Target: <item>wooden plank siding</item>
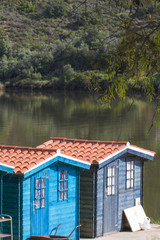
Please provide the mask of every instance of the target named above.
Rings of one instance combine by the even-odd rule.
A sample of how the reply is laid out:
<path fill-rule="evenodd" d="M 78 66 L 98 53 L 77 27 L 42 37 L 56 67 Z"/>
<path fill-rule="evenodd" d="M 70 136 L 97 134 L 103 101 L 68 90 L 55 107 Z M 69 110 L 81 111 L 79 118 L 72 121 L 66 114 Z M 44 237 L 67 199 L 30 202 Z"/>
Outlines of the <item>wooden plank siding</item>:
<path fill-rule="evenodd" d="M 3 214 L 11 215 L 13 223 L 13 236 L 14 240 L 18 240 L 20 237 L 19 232 L 20 234 L 19 223 L 19 187 L 18 189 L 19 183 L 19 177 L 9 174 L 3 176 Z M 7 224 L 3 226 L 3 230 L 5 233 L 9 233 L 10 231 L 10 223 Z"/>
<path fill-rule="evenodd" d="M 79 224 L 79 208 L 80 210 L 79 203 L 79 169 L 73 166 L 72 166 L 65 164 L 57 164 L 59 165 L 54 165 L 50 168 L 49 177 L 49 228 L 49 232 L 56 226 L 60 223 L 62 223 L 58 231 L 58 235 L 69 235 L 75 226 Z M 68 170 L 68 200 L 60 201 L 58 199 L 58 195 L 57 191 L 58 187 L 58 169 L 63 169 Z M 79 238 L 79 229 L 70 237 L 74 240 L 78 240 Z"/>
<path fill-rule="evenodd" d="M 3 176 L 1 172 L 0 173 L 0 214 L 2 214 L 2 212 L 3 208 L 2 210 L 3 204 L 3 200 L 2 202 L 3 196 L 3 191 L 2 193 L 3 185 Z"/>
<path fill-rule="evenodd" d="M 31 180 L 29 177 L 28 179 L 24 179 L 22 185 L 22 216 L 22 237 L 23 235 L 22 239 L 24 240 L 30 237 L 31 231 L 31 206 L 32 208 L 31 201 L 31 189 L 30 191 L 31 186 L 30 182 Z"/>
<path fill-rule="evenodd" d="M 119 161 L 119 184 L 118 189 L 119 187 L 118 206 L 118 228 L 120 231 L 123 227 L 123 220 L 122 222 L 123 214 L 123 210 L 126 208 L 133 207 L 135 204 L 135 200 L 136 198 L 140 198 L 142 202 L 143 191 L 142 193 L 142 170 L 143 160 L 138 158 L 139 157 L 135 157 L 129 158 L 131 157 L 127 157 L 125 158 L 121 158 Z M 134 188 L 132 189 L 126 189 L 126 162 L 127 158 L 129 160 L 133 159 L 135 164 L 134 171 Z"/>
<path fill-rule="evenodd" d="M 136 198 L 140 198 L 142 206 L 143 204 L 143 190 L 144 172 L 143 174 L 144 163 L 143 159 L 140 158 L 136 156 L 137 157 L 135 157 L 126 156 L 119 159 L 115 159 L 119 162 L 118 173 L 119 171 L 118 182 L 118 230 L 121 230 L 122 228 L 123 209 L 128 208 L 134 206 Z M 101 168 L 97 170 L 97 177 L 96 182 L 97 186 L 96 207 L 95 205 L 96 217 L 96 230 L 95 237 L 101 236 L 105 233 L 103 233 L 104 215 L 104 180 L 105 182 L 104 175 L 104 167 L 108 165 L 106 164 Z M 132 189 L 126 189 L 126 160 L 128 159 L 134 159 L 135 166 L 134 169 L 134 188 Z M 81 205 L 81 212 L 83 212 L 83 205 Z M 85 187 L 85 191 L 88 187 L 86 186 Z M 87 178 L 86 180 L 86 185 L 87 185 Z M 84 182 L 82 186 L 85 185 L 85 184 Z M 82 188 L 81 191 L 83 191 Z M 82 177 L 81 180 L 82 182 Z"/>
<path fill-rule="evenodd" d="M 80 234 L 81 237 L 94 237 L 93 228 L 93 188 L 93 171 L 91 171 L 85 170 L 80 173 L 80 221 L 81 225 Z"/>
<path fill-rule="evenodd" d="M 79 168 L 63 163 L 57 163 L 43 170 L 47 174 L 49 181 L 49 188 L 48 193 L 49 197 L 48 201 L 49 205 L 49 218 L 44 224 L 49 224 L 49 228 L 48 235 L 55 226 L 56 228 L 59 223 L 62 223 L 58 231 L 58 235 L 69 235 L 76 225 L 78 225 L 80 221 L 79 218 L 79 213 L 80 209 L 79 202 L 79 174 L 80 176 Z M 30 237 L 32 233 L 31 229 L 32 229 L 31 223 L 32 215 L 33 204 L 31 201 L 31 194 L 34 190 L 34 186 L 31 185 L 31 178 L 29 177 L 23 180 L 23 186 L 23 239 L 24 240 Z M 58 200 L 58 169 L 63 169 L 68 170 L 68 200 Z M 71 236 L 72 240 L 79 240 L 79 229 Z"/>
<path fill-rule="evenodd" d="M 97 177 L 96 182 L 97 180 L 97 196 L 96 203 L 97 201 L 96 208 L 97 208 L 96 215 L 96 235 L 97 237 L 103 235 L 103 222 L 104 210 L 103 208 L 104 204 L 103 200 L 104 202 L 104 167 L 102 168 L 97 170 Z"/>

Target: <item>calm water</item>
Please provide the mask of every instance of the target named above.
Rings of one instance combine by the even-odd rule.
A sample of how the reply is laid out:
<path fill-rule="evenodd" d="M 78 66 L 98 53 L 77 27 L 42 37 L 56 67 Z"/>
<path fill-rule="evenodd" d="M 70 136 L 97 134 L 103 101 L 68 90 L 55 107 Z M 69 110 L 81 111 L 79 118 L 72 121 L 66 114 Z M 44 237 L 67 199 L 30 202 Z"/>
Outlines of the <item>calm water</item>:
<path fill-rule="evenodd" d="M 154 124 L 150 131 L 149 130 L 152 123 L 152 118 L 154 113 L 155 107 L 154 105 L 140 99 L 135 100 L 134 104 L 131 108 L 132 100 L 128 99 L 124 102 L 118 102 L 113 105 L 112 109 L 107 109 L 102 104 L 98 104 L 96 97 L 88 96 L 88 94 L 79 92 L 66 94 L 58 92 L 48 94 L 14 93 L 0 93 L 0 144 L 24 146 L 36 146 L 49 139 L 49 137 L 62 137 L 82 139 L 102 140 L 127 141 L 133 144 L 156 151 L 157 153 L 154 161 L 150 161 L 145 164 L 145 210 L 148 216 L 153 219 L 156 220 L 160 219 L 160 148 L 160 126 Z"/>

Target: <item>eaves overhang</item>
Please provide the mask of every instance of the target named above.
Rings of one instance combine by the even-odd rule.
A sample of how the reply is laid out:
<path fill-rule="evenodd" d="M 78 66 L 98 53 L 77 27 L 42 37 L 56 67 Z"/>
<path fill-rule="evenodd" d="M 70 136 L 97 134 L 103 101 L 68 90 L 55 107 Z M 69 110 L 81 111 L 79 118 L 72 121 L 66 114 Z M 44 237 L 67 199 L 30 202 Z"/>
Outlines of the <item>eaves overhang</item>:
<path fill-rule="evenodd" d="M 90 169 L 91 164 L 87 162 L 71 157 L 68 156 L 60 153 L 60 151 L 57 151 L 58 153 L 54 155 L 42 162 L 36 165 L 24 173 L 24 178 L 27 178 L 32 175 L 40 171 L 54 163 L 59 161 L 60 162 L 61 162 L 72 165 L 73 166 L 83 169 Z"/>
<path fill-rule="evenodd" d="M 8 173 L 13 173 L 14 171 L 14 167 L 7 164 L 1 163 L 0 161 L 0 171 L 2 171 Z"/>
<path fill-rule="evenodd" d="M 125 147 L 119 151 L 118 151 L 115 153 L 110 155 L 106 158 L 105 158 L 100 161 L 99 162 L 99 168 L 101 168 L 107 164 L 108 164 L 113 161 L 117 159 L 127 153 L 137 156 L 144 159 L 145 160 L 153 160 L 155 153 L 155 152 L 148 151 L 144 149 L 139 148 L 128 144 L 129 145 Z"/>

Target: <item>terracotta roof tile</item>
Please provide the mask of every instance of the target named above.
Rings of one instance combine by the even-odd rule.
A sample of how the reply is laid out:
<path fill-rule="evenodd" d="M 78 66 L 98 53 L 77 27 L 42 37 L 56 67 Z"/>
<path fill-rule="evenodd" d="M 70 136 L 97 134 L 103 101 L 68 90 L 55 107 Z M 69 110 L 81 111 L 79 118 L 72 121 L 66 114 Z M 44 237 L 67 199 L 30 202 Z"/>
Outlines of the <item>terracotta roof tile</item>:
<path fill-rule="evenodd" d="M 8 146 L 0 145 L 0 162 L 10 165 L 15 167 L 13 172 L 22 174 L 24 173 L 33 167 L 49 158 L 50 157 L 55 155 L 58 149 L 60 149 L 61 154 L 67 155 L 68 157 L 72 157 L 92 164 L 96 164 L 100 161 L 110 156 L 110 155 L 118 153 L 121 150 L 125 149 L 127 145 L 127 142 L 114 142 L 102 141 L 82 140 L 62 138 L 50 138 L 50 140 L 36 147 L 37 148 L 26 147 Z M 154 152 L 132 145 L 129 146 L 136 148 L 143 151 L 147 151 L 153 154 Z"/>
<path fill-rule="evenodd" d="M 111 155 L 116 153 L 123 149 L 127 147 L 127 142 L 104 141 L 80 140 L 74 139 L 60 138 L 55 138 L 51 137 L 50 140 L 42 144 L 46 146 L 45 149 L 50 148 L 50 149 L 54 148 L 56 142 L 57 149 L 60 149 L 62 154 L 79 159 L 89 162 L 98 162 Z M 59 142 L 58 147 L 57 144 L 58 140 Z M 70 151 L 70 145 L 72 149 Z M 154 153 L 151 151 L 150 151 L 150 152 Z"/>
<path fill-rule="evenodd" d="M 48 150 L 36 148 L 24 147 L 8 146 L 0 145 L 0 162 L 3 163 L 4 163 L 10 166 L 14 166 L 14 173 L 19 173 L 23 174 L 24 173 L 34 166 L 44 161 L 50 157 L 51 156 L 55 155 L 56 153 L 57 152 L 52 149 Z"/>

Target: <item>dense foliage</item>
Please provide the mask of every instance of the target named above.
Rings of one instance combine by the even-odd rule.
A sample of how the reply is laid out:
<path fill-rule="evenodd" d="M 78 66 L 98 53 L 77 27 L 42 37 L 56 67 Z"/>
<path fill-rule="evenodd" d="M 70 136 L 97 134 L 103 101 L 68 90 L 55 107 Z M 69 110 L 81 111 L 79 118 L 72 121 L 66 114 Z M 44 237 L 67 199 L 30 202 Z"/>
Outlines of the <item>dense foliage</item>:
<path fill-rule="evenodd" d="M 24 0 L 1 0 L 0 13 L 0 79 L 6 86 L 13 87 L 56 88 L 54 89 L 79 89 L 90 88 L 101 92 L 104 100 L 110 103 L 117 95 L 123 99 L 129 89 L 142 89 L 147 95 L 152 100 L 158 92 L 159 88 L 158 75 L 159 77 L 160 37 L 160 19 L 159 15 L 160 5 L 159 1 L 145 0 L 115 1 L 97 0 Z"/>

